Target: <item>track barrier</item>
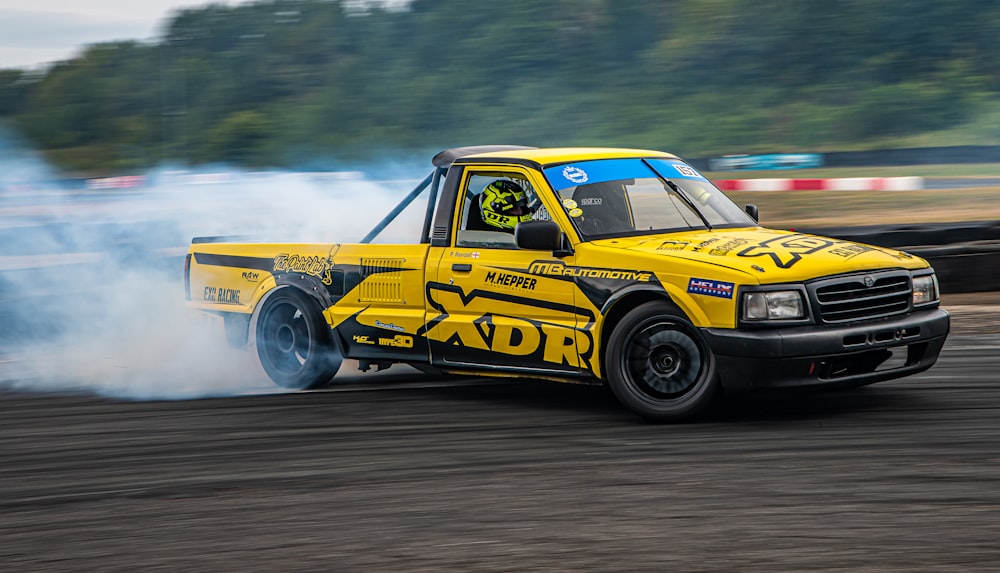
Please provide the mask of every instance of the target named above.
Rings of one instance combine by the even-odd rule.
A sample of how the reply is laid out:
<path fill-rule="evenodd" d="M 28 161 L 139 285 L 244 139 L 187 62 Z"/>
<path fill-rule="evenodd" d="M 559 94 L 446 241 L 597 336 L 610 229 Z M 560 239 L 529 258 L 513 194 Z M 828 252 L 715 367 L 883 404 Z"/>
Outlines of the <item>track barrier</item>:
<path fill-rule="evenodd" d="M 884 247 L 899 249 L 926 259 L 935 269 L 943 293 L 959 293 L 1000 291 L 1000 221 L 913 225 L 899 225 L 798 229 L 805 232 Z"/>
<path fill-rule="evenodd" d="M 904 177 L 865 177 L 814 179 L 774 178 L 742 179 L 731 179 L 715 180 L 714 183 L 724 191 L 742 191 L 761 192 L 784 191 L 910 191 L 921 190 L 925 188 L 925 178 L 917 176 L 906 176 Z"/>

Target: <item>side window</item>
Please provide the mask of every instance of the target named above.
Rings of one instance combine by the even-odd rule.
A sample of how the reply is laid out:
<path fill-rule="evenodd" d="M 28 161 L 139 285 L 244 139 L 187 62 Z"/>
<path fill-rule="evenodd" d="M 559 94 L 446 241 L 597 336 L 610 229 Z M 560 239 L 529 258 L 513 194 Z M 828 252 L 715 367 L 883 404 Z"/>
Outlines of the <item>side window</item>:
<path fill-rule="evenodd" d="M 533 202 L 537 204 L 537 198 L 531 185 L 521 174 L 510 172 L 470 172 L 465 181 L 462 194 L 463 200 L 459 229 L 456 238 L 456 246 L 463 247 L 516 249 L 513 231 L 518 222 L 532 220 L 537 209 L 532 206 Z"/>

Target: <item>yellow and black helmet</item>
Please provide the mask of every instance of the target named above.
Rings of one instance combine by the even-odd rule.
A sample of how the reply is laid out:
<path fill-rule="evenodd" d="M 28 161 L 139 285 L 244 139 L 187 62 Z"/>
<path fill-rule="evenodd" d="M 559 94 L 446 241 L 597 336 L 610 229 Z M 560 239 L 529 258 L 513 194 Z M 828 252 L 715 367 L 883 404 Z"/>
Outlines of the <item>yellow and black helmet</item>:
<path fill-rule="evenodd" d="M 499 179 L 486 186 L 480 196 L 480 205 L 483 220 L 487 225 L 504 230 L 513 231 L 518 222 L 529 221 L 533 218 L 528 205 L 527 194 L 521 186 L 511 180 Z"/>

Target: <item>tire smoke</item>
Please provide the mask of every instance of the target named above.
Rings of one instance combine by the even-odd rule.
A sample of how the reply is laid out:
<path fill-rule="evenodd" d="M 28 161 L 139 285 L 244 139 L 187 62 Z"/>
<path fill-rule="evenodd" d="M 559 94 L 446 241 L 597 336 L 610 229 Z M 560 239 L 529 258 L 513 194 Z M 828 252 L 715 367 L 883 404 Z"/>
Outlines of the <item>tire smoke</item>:
<path fill-rule="evenodd" d="M 0 387 L 21 391 L 80 392 L 125 399 L 181 399 L 281 391 L 263 374 L 252 348 L 244 352 L 227 347 L 221 326 L 185 306 L 182 282 L 183 258 L 192 236 L 236 236 L 250 240 L 329 243 L 358 241 L 430 168 L 394 167 L 392 177 L 377 181 L 360 172 L 254 173 L 215 169 L 196 172 L 162 169 L 139 178 L 120 180 L 61 181 L 38 157 L 0 136 L 0 259 Z M 413 242 L 417 237 L 426 203 L 418 199 L 379 238 L 379 242 Z"/>

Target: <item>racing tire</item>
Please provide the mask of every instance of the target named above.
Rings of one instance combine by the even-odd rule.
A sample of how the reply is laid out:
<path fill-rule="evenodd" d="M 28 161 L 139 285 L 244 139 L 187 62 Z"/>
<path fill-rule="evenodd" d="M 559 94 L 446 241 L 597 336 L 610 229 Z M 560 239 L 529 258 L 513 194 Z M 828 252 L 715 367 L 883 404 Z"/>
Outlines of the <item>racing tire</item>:
<path fill-rule="evenodd" d="M 606 354 L 608 384 L 619 401 L 634 412 L 649 420 L 661 422 L 671 422 L 688 420 L 704 412 L 720 392 L 714 356 L 698 330 L 675 305 L 665 301 L 652 301 L 640 305 L 626 314 L 611 333 Z"/>
<path fill-rule="evenodd" d="M 325 385 L 333 378 L 342 363 L 342 355 L 316 301 L 298 289 L 288 287 L 275 292 L 265 303 L 257 318 L 256 327 L 256 346 L 261 365 L 270 378 L 279 386 L 292 389 L 310 389 Z"/>

